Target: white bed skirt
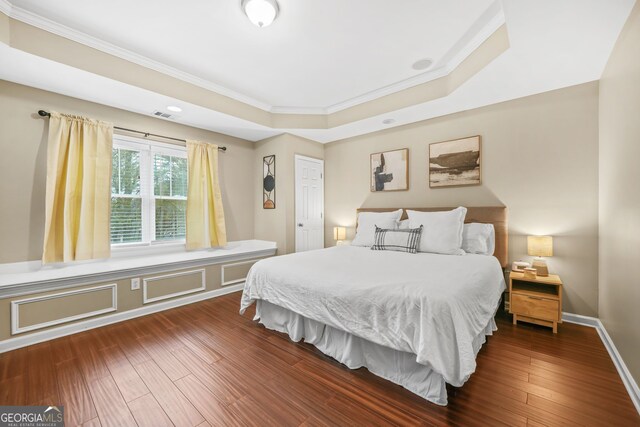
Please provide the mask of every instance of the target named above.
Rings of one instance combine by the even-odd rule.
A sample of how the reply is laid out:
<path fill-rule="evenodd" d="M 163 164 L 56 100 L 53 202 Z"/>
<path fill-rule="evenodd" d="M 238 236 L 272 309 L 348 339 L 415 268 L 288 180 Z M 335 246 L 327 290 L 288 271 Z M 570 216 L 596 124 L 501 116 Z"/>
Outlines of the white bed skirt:
<path fill-rule="evenodd" d="M 257 300 L 255 320 L 259 320 L 266 328 L 288 334 L 291 339 L 296 342 L 302 340 L 315 346 L 325 354 L 337 360 L 351 369 L 365 367 L 374 374 L 401 386 L 431 402 L 443 406 L 447 404 L 447 393 L 444 378 L 427 366 L 416 363 L 416 354 L 400 351 L 380 345 L 308 318 L 263 300 Z M 473 343 L 475 355 L 486 340 L 486 336 L 492 334 L 497 328 L 493 317 L 482 333 L 477 336 Z"/>

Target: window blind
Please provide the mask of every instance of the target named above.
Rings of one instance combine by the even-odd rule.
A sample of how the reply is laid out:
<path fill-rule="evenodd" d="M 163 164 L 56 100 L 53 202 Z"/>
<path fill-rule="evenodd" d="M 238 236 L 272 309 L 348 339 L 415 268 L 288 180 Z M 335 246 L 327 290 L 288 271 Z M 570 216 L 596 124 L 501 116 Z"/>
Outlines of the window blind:
<path fill-rule="evenodd" d="M 153 163 L 154 177 L 155 221 L 155 240 L 167 240 L 184 239 L 186 235 L 186 206 L 187 184 L 187 158 L 161 154 L 155 154 Z"/>
<path fill-rule="evenodd" d="M 112 243 L 142 242 L 142 206 L 140 168 L 140 152 L 126 149 L 114 148 L 112 159 L 112 181 L 111 217 L 110 230 Z"/>

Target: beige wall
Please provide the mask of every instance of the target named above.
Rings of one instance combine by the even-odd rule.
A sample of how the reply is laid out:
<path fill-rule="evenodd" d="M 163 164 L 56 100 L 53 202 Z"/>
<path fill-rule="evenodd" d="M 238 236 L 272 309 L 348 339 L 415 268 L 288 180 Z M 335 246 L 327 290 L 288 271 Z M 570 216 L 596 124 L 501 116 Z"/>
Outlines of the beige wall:
<path fill-rule="evenodd" d="M 640 283 L 633 269 L 640 261 L 640 194 L 638 187 L 640 180 L 640 170 L 637 165 L 640 153 L 640 4 L 636 4 L 619 38 L 600 82 L 600 178 L 599 182 L 600 226 L 599 315 L 636 382 L 640 382 Z"/>
<path fill-rule="evenodd" d="M 256 190 L 254 194 L 254 238 L 276 242 L 279 255 L 286 253 L 286 211 L 287 199 L 285 194 L 286 180 L 286 151 L 285 134 L 255 142 L 254 163 L 254 170 L 261 172 L 256 174 L 254 180 Z M 275 155 L 276 164 L 275 175 L 276 184 L 275 191 L 275 209 L 263 209 L 262 178 L 263 156 Z"/>
<path fill-rule="evenodd" d="M 319 143 L 289 134 L 284 134 L 270 138 L 257 142 L 255 146 L 255 171 L 262 171 L 263 156 L 276 154 L 276 209 L 262 209 L 262 174 L 256 177 L 255 181 L 257 189 L 255 193 L 255 239 L 277 241 L 279 255 L 295 252 L 295 188 L 294 175 L 295 171 L 294 156 L 297 154 L 320 159 L 324 159 L 324 146 Z"/>
<path fill-rule="evenodd" d="M 417 123 L 328 144 L 325 148 L 326 245 L 334 245 L 331 230 L 334 225 L 348 226 L 348 239 L 353 238 L 356 210 L 360 207 L 411 207 L 473 205 L 505 205 L 509 208 L 510 260 L 531 259 L 526 254 L 526 234 L 549 234 L 555 236 L 555 257 L 548 259 L 551 272 L 560 274 L 566 285 L 564 311 L 592 316 L 597 316 L 598 283 L 598 83 L 594 82 Z M 478 134 L 482 136 L 482 186 L 429 189 L 427 178 L 427 152 L 429 143 Z M 369 155 L 374 152 L 409 147 L 410 191 L 371 194 L 369 188 Z"/>
<path fill-rule="evenodd" d="M 253 239 L 254 184 L 253 143 L 248 141 L 137 114 L 0 80 L 0 182 L 0 196 L 3 201 L 0 211 L 0 263 L 41 259 L 44 225 L 47 121 L 36 114 L 39 109 L 52 110 L 83 115 L 112 122 L 119 126 L 182 138 L 191 138 L 228 146 L 228 151 L 220 155 L 220 179 L 226 216 L 227 231 L 229 240 Z"/>

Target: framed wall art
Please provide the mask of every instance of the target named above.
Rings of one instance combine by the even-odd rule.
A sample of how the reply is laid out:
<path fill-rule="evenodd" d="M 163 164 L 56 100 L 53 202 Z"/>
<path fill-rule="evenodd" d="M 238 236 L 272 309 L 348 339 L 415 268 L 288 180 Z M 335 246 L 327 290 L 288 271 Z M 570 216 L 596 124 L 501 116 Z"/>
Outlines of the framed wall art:
<path fill-rule="evenodd" d="M 408 165 L 408 149 L 401 149 L 371 154 L 370 159 L 370 188 L 372 192 L 387 191 L 401 191 L 409 189 Z"/>
<path fill-rule="evenodd" d="M 481 136 L 474 136 L 465 138 L 429 144 L 429 184 L 430 188 L 473 185 L 477 185 L 481 183 Z"/>
<path fill-rule="evenodd" d="M 276 205 L 276 174 L 275 168 L 276 166 L 275 155 L 271 155 L 263 157 L 263 209 L 275 209 Z"/>

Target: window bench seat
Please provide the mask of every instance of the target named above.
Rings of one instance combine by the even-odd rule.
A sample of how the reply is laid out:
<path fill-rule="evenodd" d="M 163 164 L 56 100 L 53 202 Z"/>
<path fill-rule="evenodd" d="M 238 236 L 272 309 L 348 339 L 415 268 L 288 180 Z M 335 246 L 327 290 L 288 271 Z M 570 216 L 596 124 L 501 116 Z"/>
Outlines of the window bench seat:
<path fill-rule="evenodd" d="M 261 240 L 230 241 L 226 247 L 195 251 L 185 251 L 183 247 L 178 251 L 159 253 L 150 255 L 118 256 L 109 259 L 43 266 L 40 261 L 35 261 L 6 264 L 0 264 L 0 299 L 42 291 L 74 286 L 91 282 L 101 282 L 187 268 L 245 260 L 275 255 L 277 243 Z"/>
<path fill-rule="evenodd" d="M 141 254 L 140 248 L 129 248 L 125 251 L 114 251 L 111 259 L 42 266 L 40 261 L 6 264 L 0 264 L 0 353 L 40 342 L 223 295 L 241 290 L 248 272 L 256 261 L 276 254 L 276 243 L 262 240 L 233 241 L 223 248 L 186 252 L 183 245 L 159 245 L 155 248 L 146 247 L 146 254 Z"/>

